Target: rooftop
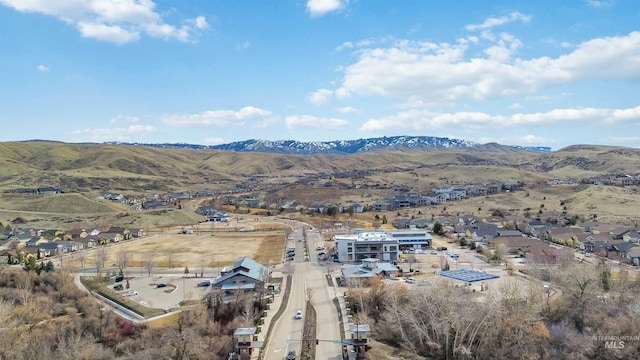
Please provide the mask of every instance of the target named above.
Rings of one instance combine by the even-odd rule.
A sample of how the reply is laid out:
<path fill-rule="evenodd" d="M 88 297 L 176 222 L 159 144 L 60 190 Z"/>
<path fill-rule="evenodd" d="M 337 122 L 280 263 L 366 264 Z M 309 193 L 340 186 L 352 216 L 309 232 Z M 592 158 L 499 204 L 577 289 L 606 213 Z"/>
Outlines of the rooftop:
<path fill-rule="evenodd" d="M 455 269 L 457 270 L 442 271 L 438 273 L 438 275 L 455 280 L 462 281 L 468 283 L 491 280 L 499 278 L 499 276 L 475 270 L 463 269 Z"/>

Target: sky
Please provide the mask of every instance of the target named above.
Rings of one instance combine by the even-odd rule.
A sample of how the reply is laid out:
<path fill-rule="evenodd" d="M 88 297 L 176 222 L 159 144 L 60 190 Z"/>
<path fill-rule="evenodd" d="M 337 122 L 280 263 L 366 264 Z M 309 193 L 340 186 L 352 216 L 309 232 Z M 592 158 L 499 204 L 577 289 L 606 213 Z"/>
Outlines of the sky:
<path fill-rule="evenodd" d="M 424 0 L 188 0 L 0 0 L 0 142 L 39 139 L 72 143 L 89 142 L 183 143 L 213 145 L 253 139 L 313 141 L 327 141 L 403 135 L 446 137 L 482 143 L 496 142 L 503 145 L 547 146 L 555 150 L 574 144 L 597 144 L 640 148 L 640 2 L 636 0 L 495 1 L 483 0 L 428 1 Z"/>

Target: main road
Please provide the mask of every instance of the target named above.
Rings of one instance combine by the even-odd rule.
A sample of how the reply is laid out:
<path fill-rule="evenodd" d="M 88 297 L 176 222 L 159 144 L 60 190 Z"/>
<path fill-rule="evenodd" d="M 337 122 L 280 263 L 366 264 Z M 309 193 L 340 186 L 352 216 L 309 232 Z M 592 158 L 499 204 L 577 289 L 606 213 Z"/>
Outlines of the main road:
<path fill-rule="evenodd" d="M 284 360 L 289 350 L 293 349 L 299 357 L 304 341 L 315 341 L 315 339 L 306 339 L 303 335 L 303 326 L 306 319 L 306 307 L 307 299 L 310 299 L 316 311 L 317 319 L 316 338 L 320 340 L 316 348 L 316 359 L 327 359 L 336 360 L 341 359 L 341 344 L 333 342 L 340 339 L 337 310 L 333 303 L 336 291 L 326 282 L 324 267 L 318 263 L 314 244 L 319 234 L 310 230 L 307 235 L 310 253 L 305 254 L 305 244 L 303 240 L 302 224 L 295 222 L 295 230 L 293 234 L 296 250 L 296 256 L 285 267 L 292 275 L 292 282 L 290 295 L 288 303 L 280 305 L 285 308 L 282 316 L 277 321 L 265 347 L 264 360 Z M 295 319 L 296 310 L 303 310 L 303 319 Z M 309 257 L 310 262 L 305 260 L 305 255 Z"/>

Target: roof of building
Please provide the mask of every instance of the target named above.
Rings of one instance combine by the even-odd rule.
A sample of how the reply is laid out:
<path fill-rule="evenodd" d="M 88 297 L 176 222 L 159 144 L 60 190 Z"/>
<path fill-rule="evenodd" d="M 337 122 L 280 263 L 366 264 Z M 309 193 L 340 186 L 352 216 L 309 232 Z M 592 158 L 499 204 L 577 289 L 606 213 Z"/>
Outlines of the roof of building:
<path fill-rule="evenodd" d="M 370 332 L 371 330 L 370 326 L 367 324 L 350 324 L 349 329 L 351 333 L 366 332 Z"/>
<path fill-rule="evenodd" d="M 264 266 L 249 258 L 243 258 L 235 263 L 232 267 L 231 271 L 221 276 L 214 280 L 213 284 L 214 286 L 223 282 L 239 274 L 243 275 L 256 281 L 257 282 L 262 282 L 265 272 L 268 273 L 268 269 Z"/>
<path fill-rule="evenodd" d="M 254 327 L 248 327 L 244 328 L 236 328 L 234 332 L 234 335 L 254 335 L 256 332 L 256 328 Z"/>
<path fill-rule="evenodd" d="M 500 276 L 479 271 L 466 269 L 455 269 L 457 270 L 442 271 L 436 274 L 444 277 L 465 282 L 470 283 L 481 281 L 485 281 L 499 278 Z"/>

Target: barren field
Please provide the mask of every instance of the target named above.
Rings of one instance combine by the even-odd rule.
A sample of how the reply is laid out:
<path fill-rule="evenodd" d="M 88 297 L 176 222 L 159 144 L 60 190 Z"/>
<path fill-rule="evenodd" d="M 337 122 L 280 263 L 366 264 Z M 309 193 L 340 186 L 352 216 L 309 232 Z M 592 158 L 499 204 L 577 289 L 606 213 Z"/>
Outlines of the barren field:
<path fill-rule="evenodd" d="M 244 257 L 250 257 L 262 264 L 276 264 L 281 262 L 285 243 L 287 228 L 279 224 L 273 223 L 247 225 L 246 231 L 210 231 L 210 225 L 200 228 L 193 226 L 193 234 L 179 234 L 180 228 L 173 229 L 169 232 L 152 234 L 144 238 L 118 243 L 108 247 L 108 259 L 106 263 L 107 267 L 116 263 L 118 254 L 125 252 L 129 257 L 128 267 L 145 267 L 149 260 L 153 261 L 156 267 L 164 267 L 183 268 L 187 265 L 192 271 L 204 267 L 216 267 L 229 265 Z M 92 250 L 85 265 L 89 267 L 95 266 L 95 250 Z"/>

